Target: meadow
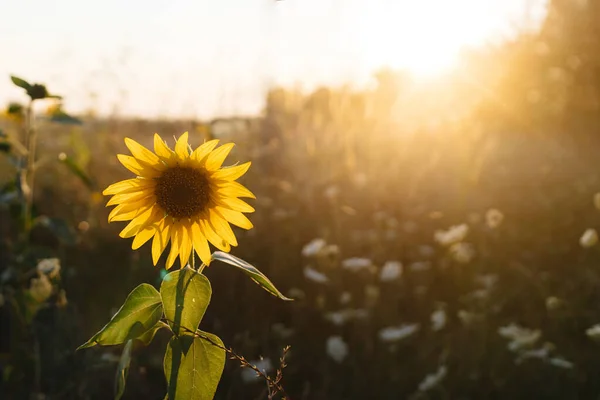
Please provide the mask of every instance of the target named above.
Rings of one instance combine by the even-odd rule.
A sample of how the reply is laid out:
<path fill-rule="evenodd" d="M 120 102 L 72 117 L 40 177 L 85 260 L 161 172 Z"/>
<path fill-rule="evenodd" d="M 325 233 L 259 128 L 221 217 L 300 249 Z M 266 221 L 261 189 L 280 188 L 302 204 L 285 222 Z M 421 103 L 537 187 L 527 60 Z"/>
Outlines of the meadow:
<path fill-rule="evenodd" d="M 54 99 L 46 99 L 49 109 L 36 115 L 37 147 L 31 230 L 23 236 L 22 191 L 18 175 L 27 107 L 8 106 L 0 121 L 0 322 L 0 393 L 3 399 L 112 399 L 122 346 L 110 346 L 74 351 L 107 322 L 133 288 L 142 281 L 158 287 L 165 274 L 165 255 L 154 268 L 149 244 L 136 251 L 118 235 L 124 223 L 107 223 L 109 209 L 101 192 L 108 185 L 132 175 L 119 164 L 115 154 L 128 152 L 123 141 L 127 136 L 150 148 L 156 131 L 173 146 L 173 137 L 187 131 L 192 148 L 212 139 L 236 143 L 228 163 L 252 161 L 252 167 L 240 181 L 254 193 L 251 231 L 235 230 L 240 245 L 230 251 L 260 269 L 292 302 L 279 301 L 230 266 L 214 261 L 204 272 L 211 281 L 214 295 L 200 328 L 218 334 L 226 345 L 269 374 L 275 374 L 287 345 L 282 383 L 290 399 L 589 399 L 600 394 L 600 255 L 596 230 L 600 228 L 599 107 L 596 44 L 600 38 L 589 22 L 595 15 L 558 7 L 540 31 L 467 55 L 461 71 L 425 84 L 400 71 L 379 71 L 368 89 L 325 87 L 310 91 L 274 87 L 266 94 L 262 115 L 203 121 L 143 120 L 85 115 L 70 117 Z M 169 337 L 160 330 L 150 345 L 134 344 L 123 399 L 164 399 L 163 350 Z M 266 383 L 234 359 L 228 359 L 215 399 L 266 399 Z"/>

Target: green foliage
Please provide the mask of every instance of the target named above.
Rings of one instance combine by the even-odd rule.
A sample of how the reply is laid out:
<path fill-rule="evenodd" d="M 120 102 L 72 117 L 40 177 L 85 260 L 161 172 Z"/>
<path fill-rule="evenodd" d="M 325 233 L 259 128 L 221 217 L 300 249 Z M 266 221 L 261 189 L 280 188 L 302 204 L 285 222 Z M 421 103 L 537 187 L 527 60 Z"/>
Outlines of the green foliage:
<path fill-rule="evenodd" d="M 215 393 L 225 364 L 225 350 L 222 341 L 215 335 L 199 331 L 197 335 L 188 335 L 174 336 L 168 344 L 164 360 L 164 371 L 168 384 L 168 400 L 212 400 Z M 210 343 L 210 341 L 220 346 L 220 348 Z"/>
<path fill-rule="evenodd" d="M 133 340 L 128 340 L 125 345 L 121 356 L 119 362 L 118 367 L 116 372 L 115 387 L 115 400 L 120 400 L 124 394 L 125 386 L 130 364 L 131 360 L 131 351 L 133 343 Z"/>
<path fill-rule="evenodd" d="M 159 330 L 163 328 L 169 328 L 169 326 L 165 323 L 161 321 L 158 321 L 151 329 L 147 331 L 143 334 L 136 338 L 136 339 L 140 341 L 146 346 L 150 344 L 158 331 Z"/>
<path fill-rule="evenodd" d="M 78 348 L 81 349 L 98 345 L 116 345 L 138 337 L 150 330 L 155 326 L 162 316 L 162 306 L 160 294 L 155 288 L 148 284 L 141 284 L 130 293 L 123 305 L 106 326 L 96 334 L 87 342 Z"/>
<path fill-rule="evenodd" d="M 165 315 L 173 331 L 177 335 L 195 332 L 199 325 L 209 304 L 212 292 L 210 283 L 205 276 L 188 267 L 186 267 L 180 270 L 172 272 L 166 275 L 161 285 L 160 292 L 163 302 Z"/>
<path fill-rule="evenodd" d="M 283 295 L 266 276 L 255 267 L 245 261 L 230 254 L 219 251 L 217 251 L 212 254 L 213 260 L 217 260 L 236 267 L 243 271 L 247 275 L 256 283 L 269 293 L 283 300 L 289 301 L 293 300 Z"/>
<path fill-rule="evenodd" d="M 44 84 L 31 84 L 25 80 L 21 78 L 15 76 L 11 76 L 11 80 L 15 85 L 24 89 L 32 101 L 35 100 L 49 98 L 57 99 L 61 99 L 63 97 L 56 95 L 50 95 Z"/>
<path fill-rule="evenodd" d="M 24 89 L 27 91 L 29 91 L 32 89 L 32 85 L 23 79 L 15 76 L 11 76 L 11 80 L 15 85 Z"/>
<path fill-rule="evenodd" d="M 85 171 L 70 157 L 63 153 L 59 156 L 59 160 L 68 168 L 68 170 L 80 179 L 89 189 L 93 189 L 94 187 L 93 181 L 91 179 Z"/>

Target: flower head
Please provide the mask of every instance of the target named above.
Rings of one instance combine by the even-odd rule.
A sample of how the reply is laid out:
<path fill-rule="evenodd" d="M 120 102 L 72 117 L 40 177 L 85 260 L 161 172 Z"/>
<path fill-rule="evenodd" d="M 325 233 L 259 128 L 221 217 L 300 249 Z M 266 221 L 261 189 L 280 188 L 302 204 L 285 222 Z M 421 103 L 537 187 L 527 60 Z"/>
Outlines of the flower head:
<path fill-rule="evenodd" d="M 235 180 L 245 174 L 250 166 L 250 162 L 234 166 L 222 168 L 222 164 L 233 147 L 233 142 L 217 147 L 218 140 L 208 141 L 191 152 L 188 143 L 188 132 L 179 137 L 172 151 L 158 134 L 154 134 L 154 153 L 132 139 L 126 138 L 125 143 L 133 156 L 117 155 L 119 161 L 138 177 L 111 184 L 102 194 L 112 196 L 107 206 L 116 205 L 109 215 L 109 221 L 130 221 L 119 235 L 124 238 L 134 237 L 132 248 L 137 249 L 152 238 L 152 256 L 155 265 L 170 241 L 171 247 L 165 266 L 171 268 L 178 256 L 183 267 L 194 250 L 202 261 L 207 266 L 211 260 L 210 244 L 227 253 L 231 246 L 237 246 L 237 241 L 230 224 L 249 230 L 254 226 L 243 213 L 253 212 L 254 208 L 239 199 L 244 197 L 256 198 L 251 192 Z"/>

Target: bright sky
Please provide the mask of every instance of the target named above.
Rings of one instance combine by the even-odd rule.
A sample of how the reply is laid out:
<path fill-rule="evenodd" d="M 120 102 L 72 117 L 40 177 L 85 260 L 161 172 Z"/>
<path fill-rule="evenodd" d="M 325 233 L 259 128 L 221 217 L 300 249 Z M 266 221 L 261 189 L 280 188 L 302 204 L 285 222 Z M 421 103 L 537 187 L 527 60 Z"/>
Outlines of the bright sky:
<path fill-rule="evenodd" d="M 272 84 L 300 85 L 308 89 L 319 84 L 366 83 L 371 72 L 384 65 L 407 69 L 426 77 L 450 68 L 463 45 L 479 45 L 509 33 L 516 22 L 521 26 L 527 18 L 533 23 L 540 22 L 545 12 L 545 0 L 166 0 L 52 0 L 7 0 L 0 3 L 0 106 L 11 100 L 23 100 L 22 92 L 10 84 L 9 73 L 31 81 L 46 83 L 52 92 L 65 96 L 67 111 L 79 112 L 93 107 L 102 113 L 109 113 L 117 106 L 121 115 L 196 117 L 203 118 L 216 115 L 247 114 L 261 111 L 264 93 Z"/>

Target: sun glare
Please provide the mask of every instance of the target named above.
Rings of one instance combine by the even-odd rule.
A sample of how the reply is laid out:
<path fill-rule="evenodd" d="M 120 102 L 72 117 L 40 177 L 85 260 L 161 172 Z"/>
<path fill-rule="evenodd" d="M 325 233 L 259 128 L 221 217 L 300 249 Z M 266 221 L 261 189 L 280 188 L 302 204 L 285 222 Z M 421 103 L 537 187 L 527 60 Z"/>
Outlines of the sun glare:
<path fill-rule="evenodd" d="M 417 76 L 426 77 L 436 76 L 448 71 L 457 65 L 461 51 L 466 47 L 483 45 L 486 41 L 496 39 L 507 32 L 513 22 L 522 22 L 527 10 L 527 2 L 523 0 L 458 0 L 454 1 L 438 0 L 405 1 L 401 0 L 396 2 L 378 2 L 376 7 L 371 7 L 362 20 L 360 31 L 363 60 L 366 68 L 377 68 L 383 66 L 406 69 Z"/>

